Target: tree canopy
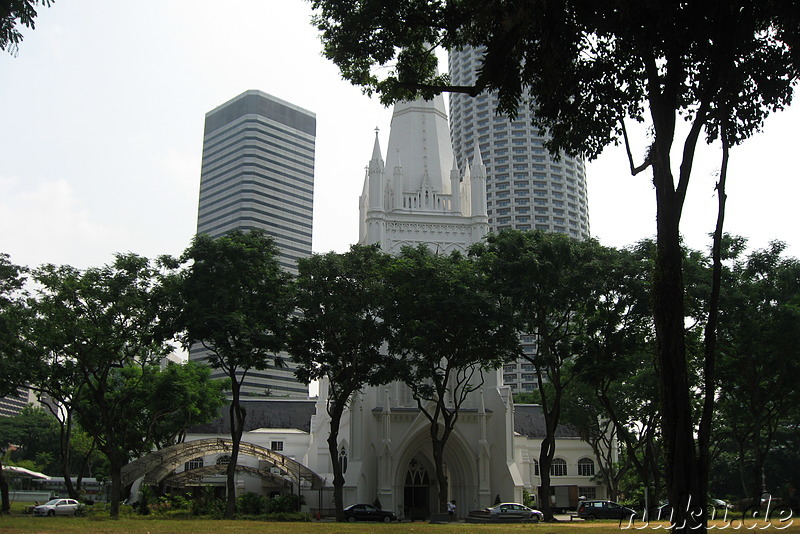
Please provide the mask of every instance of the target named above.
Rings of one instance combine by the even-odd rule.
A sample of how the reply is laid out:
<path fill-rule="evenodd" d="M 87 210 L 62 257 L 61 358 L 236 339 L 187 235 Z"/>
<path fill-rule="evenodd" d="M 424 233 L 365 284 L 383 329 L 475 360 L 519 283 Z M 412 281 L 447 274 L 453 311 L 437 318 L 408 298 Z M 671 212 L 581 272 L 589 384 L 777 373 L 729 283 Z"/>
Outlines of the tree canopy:
<path fill-rule="evenodd" d="M 719 392 L 718 416 L 722 427 L 719 431 L 731 441 L 738 451 L 737 463 L 745 495 L 757 500 L 764 491 L 780 489 L 768 484 L 765 474 L 765 464 L 779 434 L 786 426 L 800 423 L 797 407 L 800 402 L 800 394 L 796 385 L 800 377 L 800 349 L 796 341 L 800 333 L 800 263 L 797 259 L 783 257 L 785 244 L 773 241 L 766 249 L 753 251 L 744 258 L 736 258 L 730 271 L 723 295 L 720 342 L 720 373 L 722 386 Z"/>
<path fill-rule="evenodd" d="M 366 385 L 377 385 L 389 382 L 395 377 L 391 359 L 381 350 L 388 337 L 388 328 L 382 317 L 385 293 L 384 273 L 390 258 L 375 246 L 354 246 L 345 254 L 329 253 L 299 260 L 294 298 L 298 314 L 292 320 L 289 350 L 293 360 L 298 366 L 295 375 L 304 383 L 322 379 L 322 392 L 327 394 L 327 411 L 331 419 L 328 440 L 328 451 L 333 468 L 334 502 L 338 521 L 343 521 L 343 489 L 345 481 L 339 453 L 339 429 L 342 416 L 354 393 Z"/>
<path fill-rule="evenodd" d="M 540 401 L 545 419 L 546 435 L 542 442 L 539 461 L 541 477 L 539 502 L 546 520 L 553 520 L 550 504 L 550 466 L 555 453 L 555 433 L 561 417 L 561 398 L 573 377 L 574 360 L 579 353 L 593 308 L 600 300 L 608 272 L 613 271 L 614 253 L 593 240 L 579 241 L 565 235 L 535 231 L 528 232 L 504 231 L 497 234 L 490 234 L 484 243 L 478 244 L 471 249 L 486 277 L 491 291 L 505 301 L 513 312 L 515 324 L 523 334 L 535 340 L 535 354 L 523 354 L 536 371 Z"/>
<path fill-rule="evenodd" d="M 99 448 L 109 460 L 112 481 L 111 514 L 118 516 L 121 478 L 120 470 L 128 460 L 132 441 L 142 442 L 142 436 L 132 437 L 135 425 L 127 425 L 128 407 L 135 403 L 139 390 L 135 385 L 139 381 L 120 371 L 129 368 L 143 368 L 156 363 L 171 350 L 159 326 L 161 301 L 155 298 L 155 272 L 148 259 L 132 254 L 119 254 L 112 263 L 99 268 L 80 270 L 67 266 L 44 265 L 33 272 L 38 292 L 31 306 L 35 314 L 33 343 L 36 347 L 36 365 L 32 365 L 34 387 L 56 393 L 58 402 L 68 402 L 81 419 L 83 428 L 96 439 Z M 57 372 L 50 373 L 42 370 L 58 368 Z"/>
<path fill-rule="evenodd" d="M 789 105 L 800 71 L 800 4 L 792 0 L 740 0 L 722 5 L 712 3 L 653 1 L 584 2 L 537 0 L 532 2 L 415 0 L 348 0 L 312 0 L 326 55 L 338 65 L 344 77 L 370 92 L 377 92 L 385 103 L 453 90 L 473 95 L 486 91 L 497 91 L 500 112 L 514 117 L 520 105 L 531 105 L 533 123 L 546 133 L 548 149 L 593 158 L 611 143 L 625 142 L 632 175 L 651 168 L 656 199 L 656 252 L 652 290 L 659 389 L 667 467 L 668 495 L 674 503 L 690 494 L 702 511 L 707 495 L 709 417 L 713 416 L 714 351 L 705 356 L 706 403 L 697 437 L 686 358 L 684 294 L 680 224 L 697 146 L 703 131 L 708 141 L 722 137 L 724 146 L 736 145 L 759 130 L 768 114 Z M 483 58 L 473 85 L 455 88 L 436 69 L 435 46 L 453 49 L 476 47 Z M 636 166 L 624 121 L 650 122 L 642 163 Z M 705 528 L 705 516 L 678 509 L 677 523 L 686 529 Z M 688 122 L 683 142 L 676 142 L 679 118 Z"/>
<path fill-rule="evenodd" d="M 198 234 L 179 260 L 162 258 L 163 264 L 176 268 L 185 263 L 185 268 L 166 276 L 164 283 L 164 298 L 171 303 L 167 330 L 177 332 L 185 348 L 202 351 L 209 365 L 223 371 L 230 381 L 232 399 L 230 404 L 232 448 L 227 474 L 228 495 L 226 517 L 231 518 L 235 511 L 235 472 L 246 413 L 240 402 L 242 386 L 250 369 L 265 370 L 270 364 L 279 365 L 283 363 L 278 354 L 285 346 L 287 328 L 292 308 L 289 289 L 289 275 L 283 271 L 278 262 L 278 250 L 272 239 L 259 229 L 247 232 L 235 231 L 218 238 Z"/>
<path fill-rule="evenodd" d="M 384 320 L 389 329 L 388 349 L 399 365 L 398 375 L 411 390 L 420 411 L 430 422 L 430 434 L 437 479 L 440 511 L 445 511 L 448 490 L 444 461 L 444 451 L 468 396 L 484 384 L 483 369 L 496 369 L 505 361 L 516 359 L 521 352 L 516 328 L 510 313 L 491 292 L 485 276 L 473 261 L 458 253 L 445 256 L 432 253 L 424 244 L 415 248 L 405 247 L 387 269 Z"/>

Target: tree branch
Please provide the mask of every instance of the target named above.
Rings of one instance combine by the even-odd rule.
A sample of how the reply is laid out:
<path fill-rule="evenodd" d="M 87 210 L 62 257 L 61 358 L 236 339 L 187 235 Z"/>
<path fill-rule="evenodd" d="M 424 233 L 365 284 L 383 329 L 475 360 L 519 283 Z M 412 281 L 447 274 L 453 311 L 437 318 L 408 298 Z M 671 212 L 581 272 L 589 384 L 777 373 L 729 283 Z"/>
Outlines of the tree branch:
<path fill-rule="evenodd" d="M 635 176 L 652 165 L 649 149 L 647 155 L 643 163 L 637 167 L 634 166 L 633 158 L 624 118 L 620 120 L 624 141 L 631 171 L 631 175 Z"/>
<path fill-rule="evenodd" d="M 437 85 L 414 82 L 401 81 L 397 80 L 396 85 L 401 88 L 422 91 L 431 91 L 439 94 L 444 92 L 466 94 L 472 97 L 479 95 L 485 88 L 485 84 L 478 84 L 469 86 L 449 85 Z"/>

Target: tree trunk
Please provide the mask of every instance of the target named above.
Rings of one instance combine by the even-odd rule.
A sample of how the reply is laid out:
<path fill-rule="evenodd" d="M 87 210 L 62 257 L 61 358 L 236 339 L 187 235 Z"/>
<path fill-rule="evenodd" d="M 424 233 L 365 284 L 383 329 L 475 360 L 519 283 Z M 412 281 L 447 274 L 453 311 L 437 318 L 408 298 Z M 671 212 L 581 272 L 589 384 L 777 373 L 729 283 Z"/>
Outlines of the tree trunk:
<path fill-rule="evenodd" d="M 9 490 L 8 483 L 3 473 L 2 467 L 2 451 L 0 451 L 0 499 L 2 502 L 0 510 L 0 514 L 10 514 L 10 505 Z"/>
<path fill-rule="evenodd" d="M 123 461 L 122 463 L 114 454 L 113 457 L 109 457 L 111 481 L 110 508 L 110 515 L 112 519 L 118 519 L 120 510 L 121 484 L 121 472 Z"/>
<path fill-rule="evenodd" d="M 245 410 L 240 406 L 240 388 L 241 384 L 233 373 L 232 388 L 232 400 L 230 408 L 231 432 L 232 442 L 231 459 L 226 471 L 227 476 L 226 485 L 227 490 L 226 507 L 224 517 L 227 519 L 232 519 L 236 511 L 236 492 L 235 477 L 236 469 L 246 414 Z"/>
<path fill-rule="evenodd" d="M 539 468 L 541 483 L 539 493 L 539 502 L 540 510 L 543 514 L 543 521 L 554 521 L 553 510 L 551 502 L 551 482 L 550 471 L 555 449 L 548 431 L 548 435 L 543 440 L 541 445 L 539 461 L 540 469 Z"/>
<path fill-rule="evenodd" d="M 764 455 L 760 445 L 760 439 L 754 439 L 754 444 L 752 450 L 753 455 L 752 478 L 752 493 L 754 500 L 754 505 L 758 506 L 760 502 L 761 496 L 765 493 L 766 489 L 764 485 L 764 471 L 765 455 Z"/>
<path fill-rule="evenodd" d="M 448 433 L 446 429 L 441 439 L 438 434 L 439 422 L 430 424 L 430 430 L 432 441 L 432 446 L 438 489 L 438 512 L 442 513 L 447 510 L 448 489 L 446 474 L 444 470 L 444 461 L 443 457 L 445 444 Z"/>
<path fill-rule="evenodd" d="M 701 496 L 700 475 L 694 439 L 684 332 L 684 288 L 682 274 L 682 255 L 679 228 L 683 199 L 674 189 L 672 174 L 669 167 L 669 147 L 657 148 L 653 168 L 657 202 L 657 248 L 653 280 L 654 319 L 657 345 L 657 364 L 662 418 L 668 498 L 675 512 L 675 532 L 692 532 L 700 534 L 705 532 L 704 521 L 686 509 L 704 505 L 705 496 Z"/>
<path fill-rule="evenodd" d="M 702 500 L 703 510 L 707 510 L 706 503 L 710 471 L 710 449 L 716 390 L 716 358 L 717 334 L 722 271 L 721 254 L 726 201 L 726 183 L 729 154 L 729 146 L 726 130 L 727 122 L 723 122 L 721 129 L 722 153 L 722 160 L 719 180 L 717 185 L 718 201 L 718 214 L 713 238 L 712 253 L 713 268 L 712 275 L 712 287 L 709 302 L 708 319 L 704 334 L 704 363 L 703 382 L 704 394 L 702 416 L 698 431 L 699 481 L 699 493 Z"/>
<path fill-rule="evenodd" d="M 337 522 L 344 522 L 344 517 L 343 510 L 344 506 L 343 495 L 343 488 L 345 481 L 339 456 L 338 443 L 338 436 L 341 419 L 344 409 L 344 403 L 334 402 L 333 406 L 329 413 L 331 417 L 330 428 L 330 432 L 327 439 L 328 449 L 332 464 L 333 471 L 334 503 Z"/>
<path fill-rule="evenodd" d="M 71 452 L 70 442 L 71 440 L 71 433 L 72 415 L 71 410 L 68 410 L 65 421 L 60 424 L 60 444 L 59 442 L 61 457 L 61 470 L 69 497 L 77 500 L 79 497 L 79 492 L 73 484 L 70 476 Z"/>

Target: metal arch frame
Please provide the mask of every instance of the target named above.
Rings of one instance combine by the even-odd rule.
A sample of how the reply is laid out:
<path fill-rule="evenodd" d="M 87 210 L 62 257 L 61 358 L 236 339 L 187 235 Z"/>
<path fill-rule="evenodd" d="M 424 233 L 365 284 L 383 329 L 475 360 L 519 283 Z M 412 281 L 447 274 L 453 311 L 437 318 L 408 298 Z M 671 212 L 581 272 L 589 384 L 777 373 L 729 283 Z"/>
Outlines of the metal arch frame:
<path fill-rule="evenodd" d="M 208 438 L 176 444 L 153 452 L 126 465 L 122 470 L 122 485 L 125 486 L 144 476 L 143 484 L 155 485 L 173 473 L 176 467 L 193 458 L 218 453 L 230 453 L 233 447 L 232 440 L 223 438 Z M 240 442 L 239 453 L 270 462 L 272 466 L 280 469 L 281 477 L 301 486 L 304 480 L 310 485 L 310 489 L 321 489 L 325 484 L 325 480 L 313 471 L 300 463 L 277 452 L 248 442 Z"/>
<path fill-rule="evenodd" d="M 215 464 L 189 470 L 169 475 L 163 480 L 167 485 L 181 487 L 187 486 L 191 482 L 201 480 L 207 476 L 224 474 L 227 469 L 227 465 L 219 465 Z M 283 477 L 264 470 L 255 468 L 248 466 L 237 465 L 236 468 L 237 473 L 244 473 L 260 477 L 282 485 L 285 487 L 290 487 L 292 482 Z"/>

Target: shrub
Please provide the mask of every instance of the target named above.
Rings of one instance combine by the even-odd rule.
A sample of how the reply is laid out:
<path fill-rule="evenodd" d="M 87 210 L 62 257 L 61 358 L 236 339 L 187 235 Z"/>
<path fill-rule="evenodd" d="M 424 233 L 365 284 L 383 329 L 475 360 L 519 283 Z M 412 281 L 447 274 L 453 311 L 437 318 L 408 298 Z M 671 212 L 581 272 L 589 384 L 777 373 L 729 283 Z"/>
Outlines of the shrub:
<path fill-rule="evenodd" d="M 225 502 L 216 498 L 213 488 L 206 487 L 200 496 L 192 500 L 191 513 L 196 516 L 210 516 L 216 518 L 222 518 L 224 515 L 226 504 Z"/>
<path fill-rule="evenodd" d="M 304 502 L 303 498 L 294 494 L 281 494 L 274 497 L 267 502 L 266 512 L 269 514 L 293 513 L 299 511 L 300 507 Z"/>
<path fill-rule="evenodd" d="M 265 513 L 268 506 L 268 502 L 266 498 L 251 492 L 248 492 L 241 495 L 237 498 L 237 510 L 239 514 L 248 515 L 260 515 Z"/>
<path fill-rule="evenodd" d="M 153 499 L 154 495 L 153 489 L 149 486 L 142 485 L 139 490 L 139 496 L 138 500 L 136 504 L 136 511 L 141 515 L 150 515 L 150 503 Z"/>

